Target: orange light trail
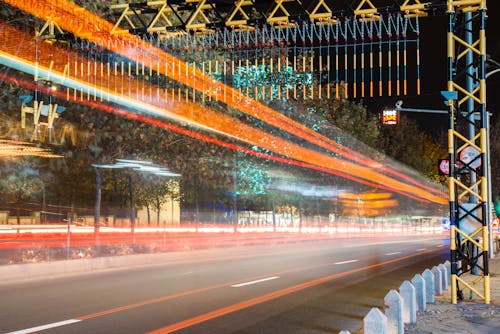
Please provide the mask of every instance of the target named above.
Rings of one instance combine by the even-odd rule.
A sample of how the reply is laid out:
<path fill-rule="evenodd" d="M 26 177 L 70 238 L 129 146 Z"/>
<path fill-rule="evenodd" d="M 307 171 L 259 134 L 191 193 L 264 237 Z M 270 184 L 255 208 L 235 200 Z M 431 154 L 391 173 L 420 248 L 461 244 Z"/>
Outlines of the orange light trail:
<path fill-rule="evenodd" d="M 42 19 L 54 21 L 63 29 L 87 40 L 93 42 L 134 61 L 138 64 L 149 66 L 157 72 L 174 79 L 232 107 L 306 140 L 332 152 L 339 154 L 350 160 L 375 168 L 379 168 L 384 172 L 398 177 L 440 196 L 446 196 L 440 190 L 421 183 L 406 175 L 374 161 L 326 137 L 272 109 L 246 96 L 240 92 L 210 77 L 200 70 L 148 43 L 134 35 L 128 34 L 112 35 L 113 24 L 97 16 L 91 12 L 66 0 L 4 0 L 8 3 Z"/>
<path fill-rule="evenodd" d="M 430 200 L 437 203 L 446 204 L 446 200 L 422 189 L 394 179 L 388 176 L 357 164 L 330 156 L 305 148 L 281 138 L 271 135 L 266 132 L 243 123 L 227 115 L 219 113 L 204 106 L 188 102 L 175 102 L 175 105 L 165 103 L 162 99 L 162 103 L 148 104 L 137 101 L 134 104 L 141 104 L 144 109 L 156 111 L 156 116 L 160 116 L 179 119 L 188 121 L 203 128 L 212 130 L 252 145 L 256 145 L 281 155 L 329 170 L 340 172 L 385 185 L 390 188 L 413 194 L 421 198 Z M 121 104 L 128 105 L 133 105 L 133 100 L 128 97 L 120 97 L 111 92 L 107 88 L 85 82 L 73 77 L 69 74 L 63 75 L 63 71 L 59 70 L 63 64 L 54 63 L 54 59 L 61 53 L 52 51 L 50 66 L 42 66 L 41 61 L 35 62 L 37 60 L 34 54 L 26 50 L 18 43 L 19 34 L 14 41 L 10 38 L 6 30 L 2 28 L 3 42 L 0 49 L 7 49 L 11 51 L 15 48 L 18 52 L 23 54 L 28 60 L 12 56 L 3 52 L 1 56 L 36 71 L 50 73 L 54 81 L 56 77 L 63 78 L 60 83 L 64 85 L 76 82 L 83 87 L 88 87 L 92 92 L 100 91 L 104 95 L 114 97 L 115 102 L 122 99 Z M 16 42 L 14 46 L 8 42 Z"/>
<path fill-rule="evenodd" d="M 352 175 L 299 161 L 271 155 L 265 153 L 259 152 L 214 138 L 204 134 L 186 129 L 155 119 L 142 115 L 133 113 L 122 109 L 116 108 L 97 102 L 86 100 L 78 101 L 91 107 L 100 109 L 106 112 L 119 115 L 131 119 L 150 124 L 154 126 L 162 128 L 203 141 L 211 143 L 260 158 L 267 159 L 278 162 L 319 171 L 322 172 L 339 176 L 368 186 L 391 191 L 421 202 L 430 203 L 429 200 L 414 196 L 398 189 L 391 188 L 386 186 L 356 177 Z M 57 91 L 53 91 L 46 87 L 41 87 L 31 82 L 7 76 L 0 76 L 1 80 L 8 82 L 30 89 L 37 89 L 42 92 L 61 98 L 65 98 L 65 94 Z"/>

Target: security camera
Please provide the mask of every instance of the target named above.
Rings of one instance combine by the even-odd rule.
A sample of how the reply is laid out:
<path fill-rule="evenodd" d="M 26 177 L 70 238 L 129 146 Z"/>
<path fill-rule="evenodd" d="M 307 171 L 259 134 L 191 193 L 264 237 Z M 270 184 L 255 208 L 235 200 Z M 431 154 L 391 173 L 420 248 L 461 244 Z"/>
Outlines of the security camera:
<path fill-rule="evenodd" d="M 402 107 L 403 103 L 403 101 L 401 100 L 397 100 L 399 101 L 396 101 L 395 105 L 396 109 L 400 109 Z"/>

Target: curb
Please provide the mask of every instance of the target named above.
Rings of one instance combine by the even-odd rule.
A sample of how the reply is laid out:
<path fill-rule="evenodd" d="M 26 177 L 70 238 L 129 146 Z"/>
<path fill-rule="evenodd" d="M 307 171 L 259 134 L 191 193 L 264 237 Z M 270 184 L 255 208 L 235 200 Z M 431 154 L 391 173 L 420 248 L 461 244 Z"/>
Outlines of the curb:
<path fill-rule="evenodd" d="M 416 274 L 411 281 L 404 281 L 399 288 L 399 291 L 394 290 L 390 290 L 384 298 L 384 312 L 375 307 L 371 309 L 363 319 L 363 334 L 404 334 L 405 329 L 404 325 L 416 325 L 418 313 L 423 313 L 426 309 L 426 304 L 434 304 L 435 300 L 435 296 L 441 296 L 444 290 L 448 290 L 451 274 L 451 263 L 447 261 L 430 269 L 426 269 L 420 274 Z M 339 334 L 349 334 L 351 332 L 343 330 Z"/>

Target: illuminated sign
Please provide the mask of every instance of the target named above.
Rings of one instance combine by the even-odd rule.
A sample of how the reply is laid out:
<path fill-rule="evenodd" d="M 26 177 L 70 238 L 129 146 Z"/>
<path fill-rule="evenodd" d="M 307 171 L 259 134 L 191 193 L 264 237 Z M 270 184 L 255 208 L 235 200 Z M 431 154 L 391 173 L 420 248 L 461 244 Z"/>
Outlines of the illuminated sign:
<path fill-rule="evenodd" d="M 439 159 L 438 162 L 438 170 L 440 175 L 449 175 L 449 160 L 447 159 Z"/>
<path fill-rule="evenodd" d="M 399 112 L 396 110 L 383 110 L 382 119 L 382 123 L 385 125 L 394 125 L 398 123 L 399 117 Z"/>

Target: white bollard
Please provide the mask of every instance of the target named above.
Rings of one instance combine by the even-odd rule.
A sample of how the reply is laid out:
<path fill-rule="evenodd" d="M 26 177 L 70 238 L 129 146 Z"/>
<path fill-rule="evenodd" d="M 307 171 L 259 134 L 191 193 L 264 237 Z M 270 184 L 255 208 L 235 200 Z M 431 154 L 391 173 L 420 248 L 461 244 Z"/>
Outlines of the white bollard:
<path fill-rule="evenodd" d="M 416 323 L 417 318 L 416 314 L 417 310 L 416 295 L 416 290 L 412 283 L 406 280 L 400 285 L 399 292 L 402 298 L 403 304 L 403 322 L 406 324 L 412 324 Z"/>
<path fill-rule="evenodd" d="M 411 281 L 415 288 L 416 292 L 416 299 L 419 313 L 420 312 L 424 312 L 426 309 L 426 284 L 425 280 L 422 275 L 418 274 L 416 274 L 412 279 Z"/>
<path fill-rule="evenodd" d="M 390 290 L 388 294 L 384 298 L 384 303 L 385 307 L 384 311 L 387 318 L 387 330 L 388 334 L 404 334 L 404 328 L 402 312 L 402 298 L 396 290 Z"/>
<path fill-rule="evenodd" d="M 388 334 L 387 329 L 387 317 L 377 308 L 372 308 L 364 318 L 363 321 L 363 334 Z"/>
<path fill-rule="evenodd" d="M 434 276 L 434 288 L 435 296 L 441 296 L 442 294 L 442 274 L 441 270 L 438 269 L 438 267 L 434 266 L 431 270 Z"/>
<path fill-rule="evenodd" d="M 448 261 L 445 261 L 444 265 L 446 266 L 448 274 L 448 278 L 450 281 L 451 273 L 451 262 L 447 260 Z"/>
<path fill-rule="evenodd" d="M 434 275 L 429 269 L 425 269 L 422 275 L 425 281 L 426 297 L 426 303 L 433 303 L 435 302 L 434 293 Z"/>
<path fill-rule="evenodd" d="M 444 264 L 440 264 L 437 266 L 440 271 L 441 271 L 442 286 L 442 290 L 447 290 L 448 288 L 449 282 L 448 278 L 450 274 L 449 273 L 446 266 Z"/>

